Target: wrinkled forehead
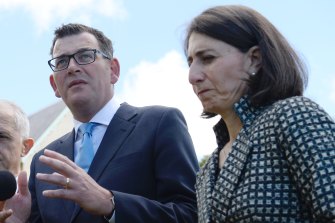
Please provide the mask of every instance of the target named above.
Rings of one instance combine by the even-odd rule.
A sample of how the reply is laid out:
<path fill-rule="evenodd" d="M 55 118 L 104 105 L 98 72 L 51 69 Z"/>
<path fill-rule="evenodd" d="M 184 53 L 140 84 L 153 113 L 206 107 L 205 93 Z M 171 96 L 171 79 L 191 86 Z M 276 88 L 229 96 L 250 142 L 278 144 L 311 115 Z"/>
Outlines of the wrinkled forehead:
<path fill-rule="evenodd" d="M 9 106 L 1 104 L 0 105 L 0 130 L 2 131 L 5 129 L 11 130 L 16 129 L 16 125 L 15 122 L 13 109 Z"/>

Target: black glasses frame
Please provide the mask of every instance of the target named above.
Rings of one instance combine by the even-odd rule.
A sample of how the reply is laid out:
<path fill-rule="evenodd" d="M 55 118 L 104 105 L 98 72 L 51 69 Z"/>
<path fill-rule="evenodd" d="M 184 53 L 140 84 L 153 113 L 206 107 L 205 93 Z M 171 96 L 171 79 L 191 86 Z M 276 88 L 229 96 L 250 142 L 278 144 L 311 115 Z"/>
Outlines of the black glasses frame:
<path fill-rule="evenodd" d="M 104 58 L 110 60 L 111 58 L 99 50 L 97 49 L 88 49 L 84 50 L 81 50 L 73 54 L 68 55 L 64 55 L 50 59 L 49 61 L 48 59 L 48 63 L 51 69 L 55 72 L 61 71 L 67 69 L 69 65 L 71 58 L 73 58 L 78 65 L 86 65 L 92 63 L 96 60 L 96 55 L 97 53 L 101 55 Z M 94 56 L 93 60 L 87 63 L 82 63 L 78 62 L 75 56 L 79 54 L 87 51 L 91 51 L 94 52 Z M 67 58 L 67 64 L 64 68 L 60 69 L 56 69 L 52 62 L 53 61 L 60 58 Z"/>

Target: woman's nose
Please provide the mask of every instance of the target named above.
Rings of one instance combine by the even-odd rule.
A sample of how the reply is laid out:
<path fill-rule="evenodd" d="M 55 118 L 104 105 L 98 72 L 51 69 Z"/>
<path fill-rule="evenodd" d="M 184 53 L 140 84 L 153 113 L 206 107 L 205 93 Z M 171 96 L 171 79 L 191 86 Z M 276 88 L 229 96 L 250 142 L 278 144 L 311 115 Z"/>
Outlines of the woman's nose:
<path fill-rule="evenodd" d="M 202 81 L 203 79 L 204 81 L 204 76 L 205 76 L 203 72 L 200 68 L 200 67 L 193 63 L 193 64 L 190 65 L 189 70 L 189 83 L 193 85 L 195 85 L 197 83 Z"/>

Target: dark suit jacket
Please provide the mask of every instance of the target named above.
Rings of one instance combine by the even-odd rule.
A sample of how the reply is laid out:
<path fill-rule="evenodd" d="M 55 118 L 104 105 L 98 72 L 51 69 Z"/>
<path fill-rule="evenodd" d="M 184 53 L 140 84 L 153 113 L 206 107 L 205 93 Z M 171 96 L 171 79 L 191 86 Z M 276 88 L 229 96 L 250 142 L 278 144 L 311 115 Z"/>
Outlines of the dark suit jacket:
<path fill-rule="evenodd" d="M 196 174 L 198 170 L 198 163 L 190 136 L 183 116 L 178 109 L 155 106 L 137 108 L 124 103 L 120 107 L 110 123 L 90 167 L 88 174 L 99 184 L 103 187 L 113 191 L 115 198 L 115 223 L 132 223 L 141 222 L 145 223 L 156 222 L 185 222 L 189 223 L 197 221 L 195 191 L 194 187 Z M 106 222 L 102 216 L 91 215 L 69 200 L 47 198 L 42 195 L 42 191 L 61 188 L 59 186 L 51 185 L 35 179 L 36 173 L 53 173 L 53 170 L 39 162 L 38 158 L 43 152 L 43 150 L 34 156 L 31 166 L 29 185 L 32 197 L 32 211 L 29 222 L 62 223 L 70 222 L 89 223 Z M 73 160 L 74 130 L 50 144 L 46 148 L 57 151 Z"/>

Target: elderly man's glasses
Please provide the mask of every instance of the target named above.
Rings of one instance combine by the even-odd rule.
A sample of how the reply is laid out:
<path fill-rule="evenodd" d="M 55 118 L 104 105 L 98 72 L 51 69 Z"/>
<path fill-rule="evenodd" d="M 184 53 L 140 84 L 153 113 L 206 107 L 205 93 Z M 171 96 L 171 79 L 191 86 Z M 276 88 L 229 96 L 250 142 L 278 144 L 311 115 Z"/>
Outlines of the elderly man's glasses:
<path fill-rule="evenodd" d="M 74 59 L 78 65 L 84 65 L 92 63 L 95 61 L 97 53 L 101 55 L 103 58 L 108 59 L 112 59 L 106 55 L 102 52 L 96 49 L 88 49 L 86 50 L 82 50 L 73 54 L 69 55 L 65 55 L 54 58 L 48 61 L 48 63 L 51 69 L 55 72 L 56 72 L 67 69 L 71 58 L 75 58 Z"/>

